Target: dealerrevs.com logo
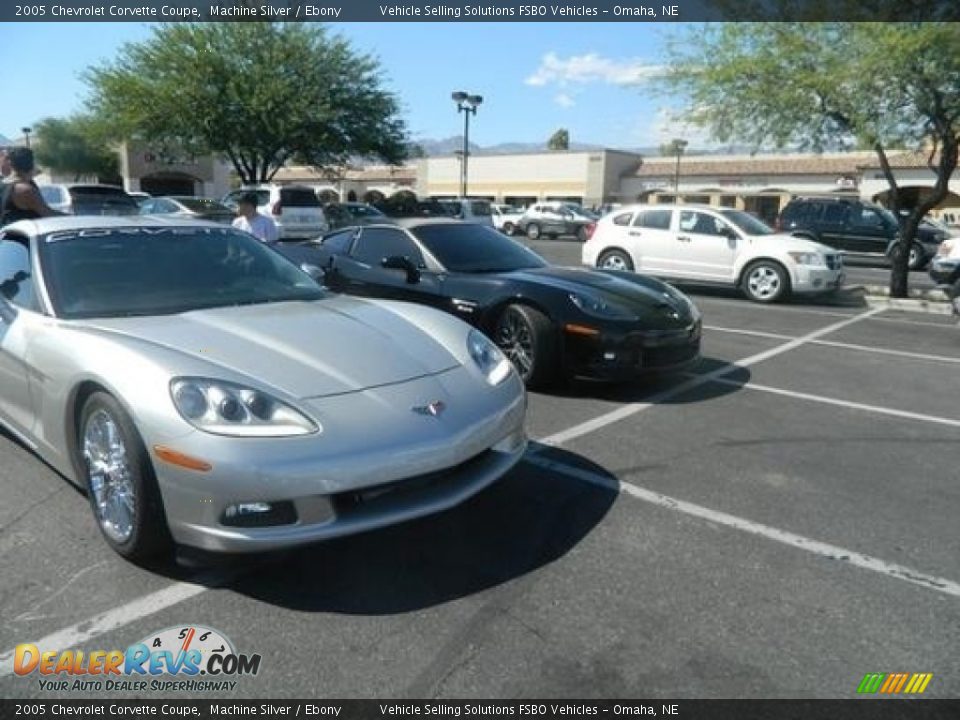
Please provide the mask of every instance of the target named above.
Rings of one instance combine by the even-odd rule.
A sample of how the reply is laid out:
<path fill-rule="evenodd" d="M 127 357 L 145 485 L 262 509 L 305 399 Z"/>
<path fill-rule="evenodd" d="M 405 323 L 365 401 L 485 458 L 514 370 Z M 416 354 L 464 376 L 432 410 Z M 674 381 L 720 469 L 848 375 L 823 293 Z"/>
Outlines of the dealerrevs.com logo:
<path fill-rule="evenodd" d="M 65 650 L 41 648 L 29 643 L 17 645 L 14 655 L 14 672 L 20 677 L 37 677 L 40 689 L 52 691 L 157 691 L 162 692 L 233 691 L 237 684 L 235 677 L 256 675 L 260 670 L 261 655 L 238 653 L 230 640 L 217 630 L 199 625 L 170 627 L 150 635 L 122 650 Z"/>

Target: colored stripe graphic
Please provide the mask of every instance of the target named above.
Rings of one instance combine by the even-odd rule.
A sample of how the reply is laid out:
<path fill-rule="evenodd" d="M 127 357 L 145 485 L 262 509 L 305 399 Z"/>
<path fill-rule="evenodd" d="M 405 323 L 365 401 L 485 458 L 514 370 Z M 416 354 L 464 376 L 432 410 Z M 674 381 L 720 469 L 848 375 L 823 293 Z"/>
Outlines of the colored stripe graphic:
<path fill-rule="evenodd" d="M 866 694 L 880 693 L 885 694 L 898 694 L 902 692 L 908 694 L 920 694 L 924 692 L 932 679 L 933 673 L 866 673 L 857 688 L 857 693 Z"/>

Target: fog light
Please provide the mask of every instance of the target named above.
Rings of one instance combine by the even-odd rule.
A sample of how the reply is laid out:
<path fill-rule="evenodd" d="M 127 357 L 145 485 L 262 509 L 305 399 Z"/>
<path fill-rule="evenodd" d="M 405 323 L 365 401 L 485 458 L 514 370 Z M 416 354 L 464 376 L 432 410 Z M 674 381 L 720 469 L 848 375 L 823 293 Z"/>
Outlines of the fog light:
<path fill-rule="evenodd" d="M 285 501 L 271 503 L 265 502 L 255 502 L 239 503 L 228 506 L 224 511 L 221 521 L 224 525 L 240 527 L 261 527 L 294 524 L 297 520 L 296 511 L 292 502 Z"/>

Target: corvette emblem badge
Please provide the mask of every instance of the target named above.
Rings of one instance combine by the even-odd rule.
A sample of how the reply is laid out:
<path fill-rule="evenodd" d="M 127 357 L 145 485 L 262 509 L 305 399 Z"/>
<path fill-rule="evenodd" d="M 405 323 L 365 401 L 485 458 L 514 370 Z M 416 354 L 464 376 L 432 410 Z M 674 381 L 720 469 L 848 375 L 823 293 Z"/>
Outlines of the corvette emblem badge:
<path fill-rule="evenodd" d="M 447 406 L 443 402 L 438 400 L 430 403 L 424 406 L 413 406 L 412 411 L 418 414 L 431 416 L 432 417 L 437 417 L 444 412 Z"/>

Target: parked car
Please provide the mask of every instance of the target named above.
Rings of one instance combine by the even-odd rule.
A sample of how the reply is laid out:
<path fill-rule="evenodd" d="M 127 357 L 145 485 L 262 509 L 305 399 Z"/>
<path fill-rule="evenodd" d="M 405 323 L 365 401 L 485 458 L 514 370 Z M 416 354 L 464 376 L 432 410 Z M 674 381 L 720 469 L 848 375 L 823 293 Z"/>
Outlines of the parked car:
<path fill-rule="evenodd" d="M 456 198 L 452 199 L 444 198 L 437 198 L 438 202 L 447 209 L 448 216 L 457 219 L 493 227 L 492 206 L 490 202 L 484 199 Z"/>
<path fill-rule="evenodd" d="M 517 223 L 524 213 L 523 209 L 503 204 L 491 204 L 492 219 L 494 227 L 508 235 L 513 235 L 516 229 Z"/>
<path fill-rule="evenodd" d="M 887 259 L 900 236 L 900 224 L 894 214 L 882 207 L 856 199 L 818 197 L 793 199 L 784 207 L 777 221 L 777 229 L 818 242 L 846 253 L 868 258 Z M 920 233 L 910 250 L 908 263 L 911 270 L 922 269 L 934 254 L 939 241 Z"/>
<path fill-rule="evenodd" d="M 953 237 L 942 242 L 934 258 L 930 261 L 929 272 L 930 276 L 940 289 L 946 293 L 952 304 L 955 313 L 960 315 L 960 237 Z"/>
<path fill-rule="evenodd" d="M 60 212 L 75 215 L 119 216 L 139 214 L 139 208 L 136 200 L 118 186 L 95 184 L 71 183 L 73 184 L 55 184 L 39 186 L 40 193 L 49 207 Z"/>
<path fill-rule="evenodd" d="M 842 254 L 824 245 L 804 238 L 776 232 L 754 216 L 739 210 L 697 205 L 634 205 L 623 207 L 599 220 L 593 233 L 583 247 L 582 260 L 586 265 L 617 270 L 635 271 L 681 281 L 716 283 L 739 287 L 750 300 L 767 303 L 782 299 L 791 294 L 820 293 L 840 288 L 845 277 Z"/>
<path fill-rule="evenodd" d="M 377 223 L 390 222 L 389 218 L 382 212 L 370 204 L 355 202 L 345 202 L 343 203 L 329 203 L 323 207 L 324 214 L 330 230 L 334 230 L 345 227 Z"/>
<path fill-rule="evenodd" d="M 506 473 L 525 453 L 525 390 L 509 362 L 491 341 L 464 322 L 428 307 L 331 295 L 274 250 L 242 231 L 193 221 L 58 217 L 9 224 L 4 230 L 0 247 L 0 422 L 62 474 L 88 492 L 94 516 L 108 545 L 125 557 L 139 561 L 169 548 L 171 541 L 212 551 L 245 552 L 291 546 L 380 527 L 439 511 L 462 502 Z"/>
<path fill-rule="evenodd" d="M 586 240 L 596 221 L 596 217 L 586 214 L 580 207 L 570 203 L 554 202 L 544 202 L 531 205 L 517 222 L 516 227 L 529 238 L 534 240 L 546 236 L 553 239 L 560 236 L 574 236 L 582 242 Z"/>
<path fill-rule="evenodd" d="M 220 202 L 234 212 L 240 197 L 247 192 L 256 192 L 258 199 L 258 212 L 272 217 L 277 225 L 281 240 L 315 238 L 328 231 L 329 227 L 324 215 L 321 202 L 312 188 L 305 186 L 267 184 L 242 188 L 227 193 Z"/>
<path fill-rule="evenodd" d="M 236 216 L 235 212 L 219 202 L 205 198 L 190 196 L 168 196 L 144 199 L 140 202 L 139 209 L 141 215 L 151 215 L 189 219 L 206 220 L 226 224 L 230 224 Z"/>
<path fill-rule="evenodd" d="M 330 234 L 320 243 L 280 248 L 296 262 L 324 269 L 324 283 L 333 290 L 370 297 L 398 299 L 436 307 L 466 320 L 489 336 L 512 361 L 529 388 L 541 387 L 574 375 L 598 379 L 629 379 L 648 373 L 675 371 L 689 366 L 699 358 L 701 323 L 699 311 L 685 295 L 659 280 L 628 273 L 552 267 L 538 255 L 490 227 L 448 219 L 399 220 L 397 226 L 371 225 Z"/>

